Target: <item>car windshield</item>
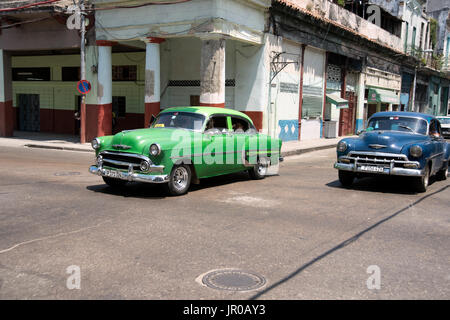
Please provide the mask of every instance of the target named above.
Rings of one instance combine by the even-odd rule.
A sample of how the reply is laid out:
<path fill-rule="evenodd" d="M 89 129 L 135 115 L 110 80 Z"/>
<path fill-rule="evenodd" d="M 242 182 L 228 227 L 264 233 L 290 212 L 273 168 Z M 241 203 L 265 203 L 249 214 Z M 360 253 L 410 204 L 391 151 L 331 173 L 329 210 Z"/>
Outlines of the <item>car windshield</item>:
<path fill-rule="evenodd" d="M 437 118 L 440 122 L 442 124 L 450 124 L 450 117 L 448 118 Z"/>
<path fill-rule="evenodd" d="M 151 127 L 156 128 L 178 128 L 198 131 L 202 130 L 203 124 L 205 120 L 205 116 L 196 113 L 184 112 L 166 112 L 160 114 L 153 123 Z"/>
<path fill-rule="evenodd" d="M 375 130 L 394 131 L 401 131 L 421 134 L 426 135 L 427 133 L 427 121 L 423 119 L 414 118 L 398 116 L 390 116 L 388 117 L 377 117 L 370 119 L 368 126 L 367 131 Z"/>

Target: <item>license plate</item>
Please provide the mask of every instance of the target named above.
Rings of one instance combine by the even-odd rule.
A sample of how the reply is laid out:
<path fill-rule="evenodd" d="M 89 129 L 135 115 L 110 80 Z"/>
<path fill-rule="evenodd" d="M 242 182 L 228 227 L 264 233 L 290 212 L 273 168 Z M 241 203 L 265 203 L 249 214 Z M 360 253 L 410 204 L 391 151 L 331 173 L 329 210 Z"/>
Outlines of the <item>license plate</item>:
<path fill-rule="evenodd" d="M 382 167 L 374 166 L 362 165 L 361 167 L 360 165 L 360 169 L 361 171 L 376 172 L 384 172 L 384 168 Z"/>
<path fill-rule="evenodd" d="M 118 171 L 105 169 L 104 171 L 104 175 L 112 178 L 119 178 L 121 177 L 121 173 Z"/>

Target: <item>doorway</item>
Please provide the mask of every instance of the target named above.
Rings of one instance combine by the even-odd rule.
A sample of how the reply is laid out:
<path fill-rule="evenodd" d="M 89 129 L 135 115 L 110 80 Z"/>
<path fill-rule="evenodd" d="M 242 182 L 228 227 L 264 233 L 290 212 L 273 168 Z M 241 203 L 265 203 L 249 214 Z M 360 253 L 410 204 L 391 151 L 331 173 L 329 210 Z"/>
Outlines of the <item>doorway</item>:
<path fill-rule="evenodd" d="M 37 94 L 17 94 L 18 116 L 18 127 L 20 131 L 27 131 L 40 132 L 40 96 Z"/>
<path fill-rule="evenodd" d="M 342 109 L 340 109 L 339 126 L 339 136 L 343 136 L 351 134 L 354 134 L 355 126 L 355 107 L 356 95 L 352 92 L 346 92 L 346 98 L 348 101 L 348 108 Z"/>

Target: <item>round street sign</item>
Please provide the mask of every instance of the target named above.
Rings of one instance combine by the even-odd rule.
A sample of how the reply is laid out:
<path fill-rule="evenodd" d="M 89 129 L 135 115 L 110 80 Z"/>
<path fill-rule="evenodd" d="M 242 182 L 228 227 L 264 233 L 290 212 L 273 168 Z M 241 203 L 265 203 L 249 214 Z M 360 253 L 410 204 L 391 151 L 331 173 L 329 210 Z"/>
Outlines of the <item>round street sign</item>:
<path fill-rule="evenodd" d="M 91 85 L 89 81 L 85 80 L 80 80 L 77 84 L 77 89 L 81 94 L 85 94 L 89 93 L 91 89 Z"/>

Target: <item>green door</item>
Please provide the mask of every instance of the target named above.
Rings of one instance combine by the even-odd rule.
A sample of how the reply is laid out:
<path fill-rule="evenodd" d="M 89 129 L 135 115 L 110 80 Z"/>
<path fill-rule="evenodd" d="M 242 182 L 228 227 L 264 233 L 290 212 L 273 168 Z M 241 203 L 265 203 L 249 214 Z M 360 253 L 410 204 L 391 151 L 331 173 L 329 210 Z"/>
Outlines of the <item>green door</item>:
<path fill-rule="evenodd" d="M 232 170 L 236 172 L 241 171 L 247 169 L 246 162 L 248 163 L 249 159 L 248 153 L 250 150 L 253 154 L 258 148 L 258 135 L 256 130 L 252 124 L 246 119 L 240 117 L 232 116 L 230 121 L 231 123 L 233 139 L 233 146 L 235 151 L 233 155 L 233 159 Z"/>
<path fill-rule="evenodd" d="M 197 165 L 196 168 L 199 178 L 203 178 L 228 173 L 225 163 L 226 140 L 230 137 L 228 126 L 228 121 L 227 116 L 215 115 L 208 120 L 202 139 L 202 159 L 201 164 Z"/>

